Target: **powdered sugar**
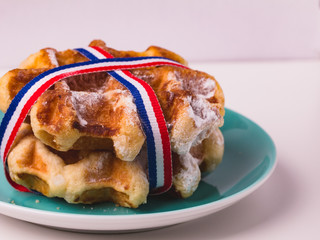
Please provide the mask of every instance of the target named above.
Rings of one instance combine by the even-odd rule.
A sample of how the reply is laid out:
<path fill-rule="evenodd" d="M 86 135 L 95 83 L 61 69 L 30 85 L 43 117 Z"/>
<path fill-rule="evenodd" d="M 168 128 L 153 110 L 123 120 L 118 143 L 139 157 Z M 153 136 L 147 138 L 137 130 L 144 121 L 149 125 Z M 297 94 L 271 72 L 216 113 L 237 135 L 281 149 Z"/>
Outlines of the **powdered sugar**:
<path fill-rule="evenodd" d="M 115 111 L 120 107 L 124 107 L 129 111 L 137 112 L 136 106 L 134 103 L 132 95 L 126 90 L 114 89 L 116 90 L 111 90 L 106 92 L 106 98 L 110 103 L 113 107 L 114 111 Z"/>
<path fill-rule="evenodd" d="M 202 77 L 204 76 L 200 77 L 195 80 L 194 79 L 190 80 L 184 80 L 183 83 L 183 89 L 185 89 L 189 91 L 193 94 L 200 97 L 205 98 L 210 98 L 214 96 L 215 88 L 215 82 L 213 79 L 206 77 Z"/>
<path fill-rule="evenodd" d="M 53 49 L 48 48 L 47 50 L 46 48 L 46 51 L 50 60 L 52 64 L 53 65 L 57 67 L 59 66 L 59 64 L 56 57 L 55 52 Z"/>
<path fill-rule="evenodd" d="M 176 187 L 179 191 L 183 197 L 187 197 L 193 193 L 197 188 L 201 177 L 201 173 L 197 163 L 198 160 L 195 158 L 189 153 L 186 154 L 182 156 L 179 156 L 180 164 L 181 162 L 182 167 L 178 174 L 174 174 L 173 181 Z"/>
<path fill-rule="evenodd" d="M 210 137 L 208 136 L 212 133 L 212 129 L 214 128 L 211 127 L 209 128 L 207 128 L 200 132 L 197 136 L 195 140 L 193 141 L 192 146 L 196 146 L 202 143 L 202 142 L 205 138 Z"/>
<path fill-rule="evenodd" d="M 187 101 L 189 102 L 190 106 L 188 110 L 190 117 L 194 119 L 196 127 L 200 127 L 209 122 L 218 120 L 218 116 L 207 99 L 213 97 L 215 92 L 215 87 L 216 85 L 214 80 L 208 77 L 203 76 L 198 78 L 197 77 L 197 81 L 185 81 L 184 86 L 186 88 L 192 92 L 193 96 L 188 96 Z"/>
<path fill-rule="evenodd" d="M 195 126 L 200 128 L 200 127 L 209 122 L 216 121 L 218 120 L 218 117 L 216 113 L 212 108 L 209 103 L 205 98 L 197 96 L 195 97 L 187 96 L 187 100 L 190 104 L 189 108 L 187 109 L 190 116 L 193 120 L 194 118 Z"/>
<path fill-rule="evenodd" d="M 201 78 L 201 79 L 199 82 L 201 83 L 197 85 L 199 89 L 200 88 L 201 88 L 201 92 L 200 90 L 196 88 L 197 93 L 198 91 L 198 97 L 199 95 L 205 98 L 210 98 L 214 96 L 215 90 L 216 85 L 214 80 L 209 78 Z"/>
<path fill-rule="evenodd" d="M 180 74 L 181 73 L 172 71 L 167 74 L 167 80 L 170 81 L 170 88 L 177 87 L 181 88 L 184 90 L 188 91 L 194 95 L 205 98 L 210 98 L 214 96 L 216 84 L 214 79 L 200 72 L 196 72 L 194 76 L 193 77 L 185 76 L 180 76 Z"/>
<path fill-rule="evenodd" d="M 86 115 L 88 111 L 88 109 L 96 108 L 98 103 L 100 102 L 101 98 L 103 98 L 103 95 L 99 93 L 91 92 L 71 91 L 71 101 L 75 110 L 76 110 L 76 114 L 78 118 L 79 122 L 81 126 L 86 126 L 88 123 L 85 118 Z"/>
<path fill-rule="evenodd" d="M 208 99 L 213 97 L 215 93 L 215 89 L 216 85 L 215 80 L 211 77 L 203 73 L 195 71 L 194 75 L 188 76 L 190 75 L 184 76 L 179 72 L 172 71 L 167 74 L 167 78 L 171 84 L 169 84 L 171 89 L 177 87 L 184 90 L 188 92 L 188 94 L 185 101 L 187 101 L 189 106 L 187 110 L 189 115 L 195 122 L 196 127 L 200 128 L 206 123 L 218 120 L 218 117 L 215 111 L 212 107 Z"/>

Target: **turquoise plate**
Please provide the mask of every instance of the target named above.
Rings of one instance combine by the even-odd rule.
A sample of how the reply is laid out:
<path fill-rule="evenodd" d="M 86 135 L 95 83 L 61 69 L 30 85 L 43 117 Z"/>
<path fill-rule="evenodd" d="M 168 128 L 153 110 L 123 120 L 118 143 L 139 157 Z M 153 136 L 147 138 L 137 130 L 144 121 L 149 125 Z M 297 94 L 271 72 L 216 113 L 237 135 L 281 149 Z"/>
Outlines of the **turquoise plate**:
<path fill-rule="evenodd" d="M 78 231 L 111 232 L 136 231 L 173 225 L 195 219 L 216 212 L 236 202 L 251 193 L 264 183 L 274 170 L 276 161 L 276 151 L 274 143 L 267 133 L 256 124 L 245 117 L 233 111 L 226 109 L 225 123 L 222 130 L 225 140 L 225 154 L 222 162 L 214 172 L 204 177 L 195 193 L 189 199 L 176 199 L 167 195 L 153 196 L 148 198 L 148 203 L 136 209 L 131 209 L 119 207 L 111 203 L 107 203 L 91 205 L 76 205 L 68 204 L 64 200 L 56 198 L 52 199 L 29 193 L 16 192 L 7 182 L 2 170 L 0 174 L 0 213 L 19 219 L 51 227 Z M 1 112 L 0 119 L 4 116 Z"/>

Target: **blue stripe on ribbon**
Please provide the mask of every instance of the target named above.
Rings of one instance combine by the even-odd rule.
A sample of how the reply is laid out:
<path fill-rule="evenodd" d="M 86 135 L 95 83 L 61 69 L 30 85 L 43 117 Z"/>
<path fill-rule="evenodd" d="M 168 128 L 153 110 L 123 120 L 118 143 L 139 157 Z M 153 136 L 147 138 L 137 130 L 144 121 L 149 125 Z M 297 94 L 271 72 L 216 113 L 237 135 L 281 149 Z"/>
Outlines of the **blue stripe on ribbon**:
<path fill-rule="evenodd" d="M 150 189 L 156 188 L 157 186 L 157 173 L 156 154 L 155 143 L 152 128 L 140 93 L 133 85 L 121 76 L 119 75 L 114 71 L 110 71 L 109 74 L 125 86 L 131 93 L 134 99 L 142 125 L 144 132 L 146 136 L 148 157 L 148 165 L 149 179 Z"/>
<path fill-rule="evenodd" d="M 92 61 L 95 60 L 96 60 L 100 59 L 93 54 L 87 50 L 83 48 L 75 48 L 77 49 L 73 49 L 77 51 Z"/>
<path fill-rule="evenodd" d="M 147 112 L 145 107 L 140 93 L 137 88 L 124 78 L 114 71 L 109 71 L 108 73 L 126 87 L 130 91 L 133 96 L 138 112 L 142 125 L 144 132 L 146 136 L 148 155 L 148 161 L 149 185 L 150 189 L 157 188 L 157 173 L 156 154 L 155 143 L 152 128 L 148 117 Z M 81 48 L 82 49 L 75 49 L 85 56 L 90 60 L 94 60 L 99 59 L 91 53 L 85 49 Z"/>

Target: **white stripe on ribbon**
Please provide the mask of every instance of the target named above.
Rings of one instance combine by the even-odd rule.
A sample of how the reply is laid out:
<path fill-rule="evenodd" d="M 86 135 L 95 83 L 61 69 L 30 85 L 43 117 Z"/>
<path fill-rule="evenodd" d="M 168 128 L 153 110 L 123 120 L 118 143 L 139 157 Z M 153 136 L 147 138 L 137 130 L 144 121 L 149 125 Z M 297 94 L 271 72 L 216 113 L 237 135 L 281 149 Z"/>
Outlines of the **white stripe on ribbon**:
<path fill-rule="evenodd" d="M 134 85 L 138 90 L 141 94 L 144 106 L 145 106 L 148 117 L 151 125 L 155 143 L 156 154 L 157 166 L 157 187 L 163 186 L 164 182 L 164 174 L 163 153 L 163 146 L 160 132 L 154 110 L 148 97 L 148 95 L 145 89 L 138 83 L 134 80 L 133 80 L 122 71 L 118 70 L 114 72 L 119 75 Z"/>

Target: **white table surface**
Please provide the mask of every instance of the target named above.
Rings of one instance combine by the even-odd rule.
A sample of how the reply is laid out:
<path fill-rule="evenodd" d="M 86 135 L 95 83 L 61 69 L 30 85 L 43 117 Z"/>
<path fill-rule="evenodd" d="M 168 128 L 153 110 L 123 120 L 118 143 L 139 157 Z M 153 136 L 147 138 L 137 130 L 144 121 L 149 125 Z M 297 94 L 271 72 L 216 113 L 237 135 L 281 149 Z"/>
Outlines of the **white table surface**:
<path fill-rule="evenodd" d="M 90 234 L 67 232 L 43 227 L 4 216 L 0 214 L 0 221 L 1 239 L 30 239 L 35 240 L 42 239 L 128 239 L 132 240 L 151 239 L 155 240 L 160 239 L 262 239 L 320 239 L 320 136 L 320 61 L 280 61 L 278 62 L 223 63 L 193 64 L 192 67 L 206 71 L 215 76 L 223 88 L 226 99 L 226 106 L 243 114 L 259 124 L 271 135 L 277 147 L 278 165 L 270 179 L 254 193 L 232 206 L 219 212 L 197 220 L 174 226 L 153 231 L 130 234 Z"/>

